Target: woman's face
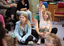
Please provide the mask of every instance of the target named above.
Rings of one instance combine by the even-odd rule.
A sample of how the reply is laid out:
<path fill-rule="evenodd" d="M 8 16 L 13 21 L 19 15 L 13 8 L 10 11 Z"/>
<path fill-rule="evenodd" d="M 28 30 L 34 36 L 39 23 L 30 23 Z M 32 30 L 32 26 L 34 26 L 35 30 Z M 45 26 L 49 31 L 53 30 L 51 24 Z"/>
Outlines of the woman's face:
<path fill-rule="evenodd" d="M 45 12 L 43 16 L 44 19 L 48 19 L 48 14 Z"/>
<path fill-rule="evenodd" d="M 50 37 L 47 37 L 45 44 L 45 46 L 57 46 L 54 44 L 53 43 L 54 38 Z"/>
<path fill-rule="evenodd" d="M 26 19 L 22 14 L 20 17 L 20 21 L 23 22 L 27 21 L 26 20 Z"/>

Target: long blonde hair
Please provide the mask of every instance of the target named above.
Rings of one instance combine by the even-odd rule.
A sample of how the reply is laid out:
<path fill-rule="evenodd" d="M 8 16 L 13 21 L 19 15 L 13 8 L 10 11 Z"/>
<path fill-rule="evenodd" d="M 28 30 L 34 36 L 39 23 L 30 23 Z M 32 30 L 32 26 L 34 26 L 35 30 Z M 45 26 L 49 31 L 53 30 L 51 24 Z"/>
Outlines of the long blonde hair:
<path fill-rule="evenodd" d="M 26 14 L 23 14 L 19 16 L 24 16 L 26 19 L 26 21 L 24 25 L 25 27 L 26 23 L 28 27 L 31 28 L 31 24 L 29 20 L 28 19 L 27 15 Z M 22 24 L 23 23 L 20 23 L 20 27 Z M 22 28 L 21 29 L 22 31 Z"/>
<path fill-rule="evenodd" d="M 52 21 L 51 12 L 46 10 L 45 12 L 47 13 L 48 17 L 47 22 L 48 20 Z"/>
<path fill-rule="evenodd" d="M 56 46 L 62 46 L 59 38 L 58 39 L 58 35 L 57 37 L 54 33 L 52 33 L 48 35 L 51 36 L 53 39 L 54 37 L 53 44 L 56 44 Z"/>

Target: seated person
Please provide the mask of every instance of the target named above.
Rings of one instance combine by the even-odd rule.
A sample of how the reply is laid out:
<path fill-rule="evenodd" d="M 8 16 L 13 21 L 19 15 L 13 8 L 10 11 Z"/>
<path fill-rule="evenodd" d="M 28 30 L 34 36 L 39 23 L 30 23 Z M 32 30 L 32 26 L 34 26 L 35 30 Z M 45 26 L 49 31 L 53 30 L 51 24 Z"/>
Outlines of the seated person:
<path fill-rule="evenodd" d="M 11 12 L 9 11 L 7 10 L 10 9 L 14 9 L 12 7 L 15 5 L 13 4 L 7 4 L 5 0 L 0 0 L 0 7 L 1 5 L 0 10 L 0 14 L 4 17 L 8 16 L 9 17 L 10 16 L 11 18 L 12 13 L 14 17 L 15 13 L 16 10 L 11 10 Z M 8 14 L 9 14 L 10 15 L 6 15 Z M 7 11 L 9 12 L 7 13 Z M 3 7 L 5 8 L 2 8 Z M 13 11 L 14 12 L 12 12 L 12 11 Z"/>
<path fill-rule="evenodd" d="M 5 28 L 5 24 L 3 16 L 0 14 L 0 20 L 3 24 L 4 29 Z"/>
<path fill-rule="evenodd" d="M 60 39 L 58 38 L 59 37 L 54 34 L 55 33 L 50 33 L 52 34 L 49 34 L 46 38 L 45 46 L 62 46 L 61 43 Z"/>
<path fill-rule="evenodd" d="M 32 14 L 29 10 L 29 4 L 28 0 L 19 0 L 18 4 L 17 5 L 17 13 L 18 15 L 22 14 L 22 13 L 27 15 L 29 20 L 30 20 L 30 21 L 32 25 Z"/>
<path fill-rule="evenodd" d="M 16 25 L 14 33 L 17 38 L 19 43 L 22 44 L 33 44 L 33 40 L 32 42 L 33 38 L 31 35 L 31 24 L 29 20 L 28 19 L 27 15 L 26 14 L 22 14 L 21 16 L 20 14 L 20 21 L 16 22 Z"/>
<path fill-rule="evenodd" d="M 36 29 L 36 31 L 32 31 L 32 33 L 37 39 L 40 35 L 42 38 L 46 38 L 46 35 L 50 34 L 51 32 L 56 34 L 57 33 L 57 28 L 54 28 L 52 29 L 52 20 L 51 20 L 51 13 L 49 11 L 45 11 L 45 7 L 44 6 L 42 6 L 41 11 L 39 11 L 39 15 L 37 15 L 34 17 L 34 22 L 35 22 L 35 29 Z M 40 28 L 41 30 L 49 30 L 49 32 L 43 32 L 42 31 L 40 32 Z M 41 44 L 41 38 L 38 40 L 37 44 Z M 38 26 L 38 22 L 40 21 L 39 26 Z M 43 18 L 43 19 L 42 19 Z M 38 35 L 39 35 L 39 36 Z M 38 37 L 37 36 L 38 36 Z"/>

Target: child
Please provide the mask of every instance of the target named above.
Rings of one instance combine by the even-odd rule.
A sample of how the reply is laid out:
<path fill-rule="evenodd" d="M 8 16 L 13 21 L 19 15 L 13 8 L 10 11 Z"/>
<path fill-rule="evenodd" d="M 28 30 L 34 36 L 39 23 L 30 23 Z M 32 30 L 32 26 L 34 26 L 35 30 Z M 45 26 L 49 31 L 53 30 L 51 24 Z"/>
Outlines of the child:
<path fill-rule="evenodd" d="M 54 33 L 50 33 L 52 34 L 48 34 L 50 35 L 46 37 L 46 39 L 45 46 L 62 46 L 59 38 L 58 39 L 58 35 L 57 37 Z"/>
<path fill-rule="evenodd" d="M 17 38 L 15 36 L 15 38 L 10 35 L 6 35 L 5 38 L 4 38 L 7 44 L 7 46 L 17 46 Z"/>
<path fill-rule="evenodd" d="M 33 40 L 32 42 L 33 38 L 31 35 L 31 24 L 29 20 L 28 19 L 27 15 L 25 14 L 21 14 L 20 17 L 20 21 L 16 22 L 16 25 L 14 33 L 18 40 L 20 44 L 33 44 Z"/>
<path fill-rule="evenodd" d="M 39 28 L 39 32 L 43 34 L 44 35 L 40 35 L 39 38 L 39 39 L 37 43 L 37 44 L 41 44 L 41 40 L 42 38 L 46 38 L 46 34 L 47 35 L 51 32 L 51 28 L 50 27 L 52 26 L 51 21 L 51 13 L 49 11 L 45 11 L 44 15 L 41 11 L 39 11 L 40 23 Z"/>

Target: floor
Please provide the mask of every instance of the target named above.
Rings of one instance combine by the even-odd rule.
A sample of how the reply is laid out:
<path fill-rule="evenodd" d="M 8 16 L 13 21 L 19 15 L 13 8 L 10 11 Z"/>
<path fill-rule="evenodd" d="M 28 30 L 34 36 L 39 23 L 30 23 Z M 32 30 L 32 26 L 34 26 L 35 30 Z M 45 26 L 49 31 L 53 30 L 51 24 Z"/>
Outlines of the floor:
<path fill-rule="evenodd" d="M 63 42 L 64 32 L 64 27 L 62 27 L 62 24 L 64 24 L 64 21 L 59 21 L 61 22 L 54 22 L 53 26 L 52 24 L 52 29 L 54 27 L 58 28 L 58 33 L 56 35 L 60 38 L 62 46 L 64 46 L 64 40 Z M 44 46 L 43 42 L 41 45 L 37 45 L 35 42 L 34 45 L 22 45 L 18 44 L 18 46 Z M 14 31 L 10 31 L 9 34 L 11 35 L 13 32 Z"/>

